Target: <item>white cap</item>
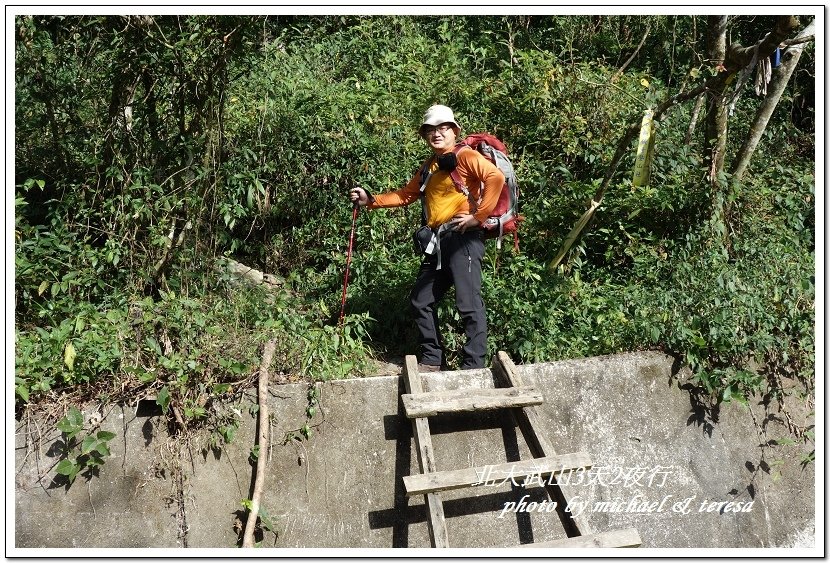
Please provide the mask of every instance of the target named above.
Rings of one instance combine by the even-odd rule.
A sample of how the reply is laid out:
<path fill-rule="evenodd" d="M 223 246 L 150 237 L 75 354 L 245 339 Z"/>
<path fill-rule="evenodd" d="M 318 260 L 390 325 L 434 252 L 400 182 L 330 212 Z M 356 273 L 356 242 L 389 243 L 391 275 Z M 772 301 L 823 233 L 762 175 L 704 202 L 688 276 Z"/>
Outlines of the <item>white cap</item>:
<path fill-rule="evenodd" d="M 455 120 L 453 112 L 449 107 L 442 105 L 432 105 L 426 112 L 420 129 L 426 126 L 437 126 L 444 123 L 451 123 L 460 131 L 461 127 Z"/>

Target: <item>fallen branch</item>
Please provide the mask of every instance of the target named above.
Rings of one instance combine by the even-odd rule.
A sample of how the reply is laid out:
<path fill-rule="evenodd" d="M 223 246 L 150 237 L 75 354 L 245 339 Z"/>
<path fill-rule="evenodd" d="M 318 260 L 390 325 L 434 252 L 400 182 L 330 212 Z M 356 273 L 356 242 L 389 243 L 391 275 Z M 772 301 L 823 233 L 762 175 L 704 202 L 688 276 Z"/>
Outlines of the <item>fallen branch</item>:
<path fill-rule="evenodd" d="M 258 423 L 259 430 L 257 443 L 260 454 L 257 458 L 254 490 L 252 495 L 250 511 L 245 528 L 242 547 L 254 547 L 254 533 L 259 512 L 261 499 L 264 486 L 267 456 L 263 454 L 268 451 L 269 435 L 268 390 L 269 368 L 275 351 L 276 341 L 272 339 L 266 343 L 263 353 L 262 363 L 259 370 L 258 393 L 259 412 Z"/>
<path fill-rule="evenodd" d="M 176 251 L 182 246 L 186 232 L 192 228 L 192 224 L 190 220 L 185 221 L 183 226 L 177 233 L 178 219 L 172 218 L 169 232 L 165 240 L 165 246 L 162 255 L 152 268 L 150 286 L 156 288 L 159 284 Z"/>

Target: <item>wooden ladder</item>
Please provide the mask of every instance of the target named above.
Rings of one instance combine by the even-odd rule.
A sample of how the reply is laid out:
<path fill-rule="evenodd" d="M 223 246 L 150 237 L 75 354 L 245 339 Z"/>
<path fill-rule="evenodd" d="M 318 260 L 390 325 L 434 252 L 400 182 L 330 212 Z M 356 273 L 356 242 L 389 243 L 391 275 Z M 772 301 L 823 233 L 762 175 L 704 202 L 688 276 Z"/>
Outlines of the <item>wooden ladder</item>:
<path fill-rule="evenodd" d="M 494 358 L 492 372 L 500 387 L 493 389 L 463 389 L 455 391 L 424 392 L 415 356 L 406 356 L 403 372 L 406 394 L 401 395 L 406 417 L 412 420 L 414 437 L 420 473 L 403 478 L 407 497 L 423 493 L 427 510 L 429 533 L 432 547 L 450 547 L 440 491 L 472 487 L 480 484 L 483 474 L 492 479 L 539 478 L 537 482 L 542 482 L 549 498 L 563 508 L 569 504 L 569 495 L 556 482 L 556 475 L 581 468 L 591 468 L 592 462 L 586 453 L 557 454 L 541 432 L 541 427 L 534 406 L 543 403 L 542 394 L 535 387 L 523 385 L 512 361 L 505 352 L 499 351 Z M 437 470 L 427 417 L 447 413 L 473 412 L 505 408 L 510 409 L 534 459 L 458 470 L 444 471 Z M 637 547 L 642 544 L 637 530 L 632 528 L 600 533 L 592 533 L 584 513 L 562 520 L 568 538 L 544 542 L 523 544 L 516 547 L 564 547 L 568 548 L 591 547 Z"/>

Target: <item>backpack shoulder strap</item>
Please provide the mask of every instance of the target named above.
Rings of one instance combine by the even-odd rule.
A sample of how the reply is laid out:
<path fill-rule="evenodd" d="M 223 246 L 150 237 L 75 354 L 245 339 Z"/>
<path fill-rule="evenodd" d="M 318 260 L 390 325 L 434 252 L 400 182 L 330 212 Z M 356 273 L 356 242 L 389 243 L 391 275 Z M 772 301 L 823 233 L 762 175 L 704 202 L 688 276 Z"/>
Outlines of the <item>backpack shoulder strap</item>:
<path fill-rule="evenodd" d="M 421 179 L 419 191 L 419 198 L 421 202 L 421 213 L 422 225 L 427 225 L 428 223 L 425 200 L 425 190 L 428 182 L 433 173 L 430 170 L 431 165 L 435 157 L 431 156 L 425 160 L 420 169 L 420 175 Z"/>
<path fill-rule="evenodd" d="M 432 174 L 429 170 L 433 161 L 435 157 L 431 156 L 425 160 L 420 169 L 420 176 L 421 180 L 420 187 L 420 194 L 423 198 L 426 186 Z"/>
<path fill-rule="evenodd" d="M 450 176 L 456 188 L 469 198 L 470 194 L 469 190 L 466 185 L 462 180 L 456 168 L 450 172 Z M 458 142 L 454 148 L 453 151 L 456 155 L 464 149 L 471 149 L 473 148 L 463 142 Z"/>

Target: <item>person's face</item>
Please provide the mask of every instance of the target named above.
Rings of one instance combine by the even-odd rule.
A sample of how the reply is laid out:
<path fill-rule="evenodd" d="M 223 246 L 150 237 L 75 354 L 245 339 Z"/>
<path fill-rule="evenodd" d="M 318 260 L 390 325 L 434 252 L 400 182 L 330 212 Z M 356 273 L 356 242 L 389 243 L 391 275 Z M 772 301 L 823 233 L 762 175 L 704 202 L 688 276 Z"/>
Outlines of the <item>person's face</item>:
<path fill-rule="evenodd" d="M 456 138 L 456 133 L 451 123 L 444 123 L 436 127 L 428 126 L 424 127 L 422 131 L 423 137 L 433 150 L 437 153 L 442 153 L 454 147 Z"/>

